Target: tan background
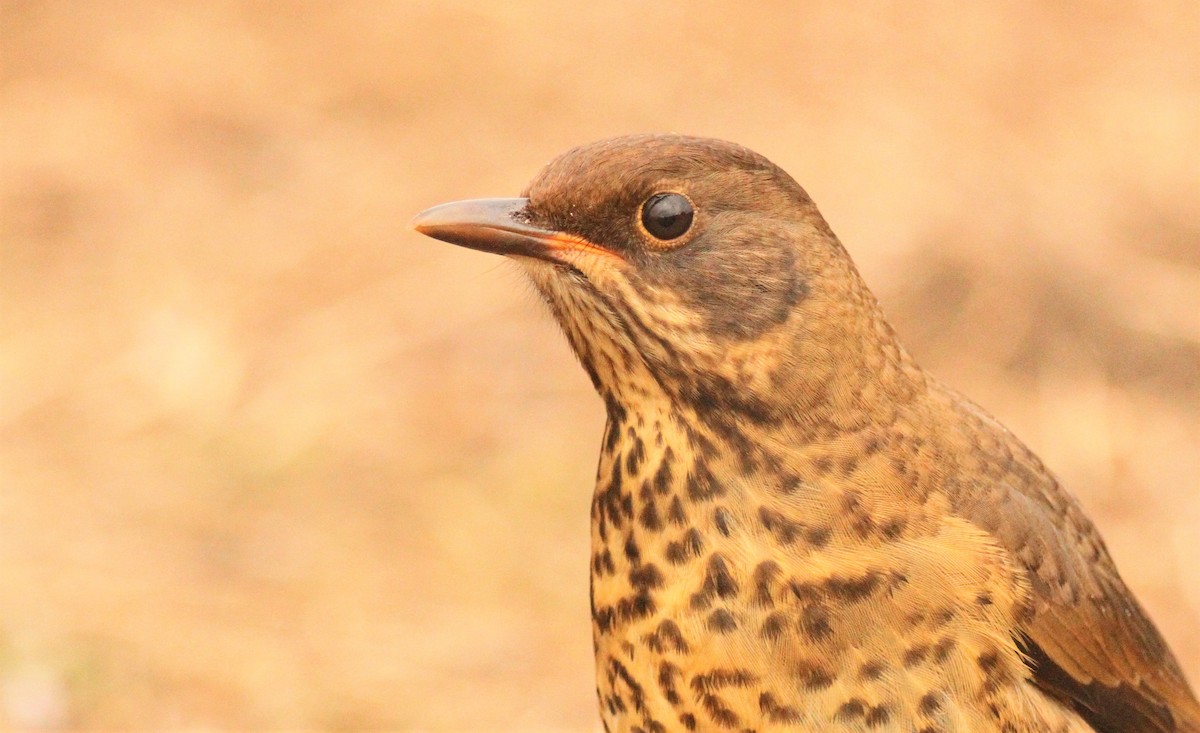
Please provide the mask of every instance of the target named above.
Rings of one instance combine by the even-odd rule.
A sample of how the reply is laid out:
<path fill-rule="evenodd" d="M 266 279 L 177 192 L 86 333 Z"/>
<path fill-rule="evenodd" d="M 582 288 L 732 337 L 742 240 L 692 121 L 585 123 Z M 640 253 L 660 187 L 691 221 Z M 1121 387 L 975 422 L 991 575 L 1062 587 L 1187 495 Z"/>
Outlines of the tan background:
<path fill-rule="evenodd" d="M 1200 5 L 1193 1 L 1130 3 L 866 3 L 715 9 L 678 5 L 575 7 L 502 3 L 146 3 L 0 3 L 0 728 L 595 730 L 587 592 L 587 505 L 603 410 L 559 335 L 511 264 L 415 236 L 405 225 L 417 210 L 451 198 L 515 194 L 546 160 L 567 146 L 626 131 L 670 130 L 733 138 L 773 158 L 806 186 L 847 245 L 917 357 L 1023 435 L 1080 497 L 1195 681 L 1200 673 L 1200 183 Z"/>

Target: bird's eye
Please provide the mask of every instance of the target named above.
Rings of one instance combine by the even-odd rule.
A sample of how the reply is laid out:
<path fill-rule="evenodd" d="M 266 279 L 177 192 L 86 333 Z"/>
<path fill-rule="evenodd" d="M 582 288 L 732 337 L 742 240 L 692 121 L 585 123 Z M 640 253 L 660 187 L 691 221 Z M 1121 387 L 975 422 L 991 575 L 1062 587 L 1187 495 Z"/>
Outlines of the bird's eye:
<path fill-rule="evenodd" d="M 646 231 L 655 238 L 664 241 L 676 239 L 688 231 L 693 221 L 694 211 L 691 203 L 686 196 L 676 193 L 659 193 L 651 196 L 642 206 L 641 221 Z"/>

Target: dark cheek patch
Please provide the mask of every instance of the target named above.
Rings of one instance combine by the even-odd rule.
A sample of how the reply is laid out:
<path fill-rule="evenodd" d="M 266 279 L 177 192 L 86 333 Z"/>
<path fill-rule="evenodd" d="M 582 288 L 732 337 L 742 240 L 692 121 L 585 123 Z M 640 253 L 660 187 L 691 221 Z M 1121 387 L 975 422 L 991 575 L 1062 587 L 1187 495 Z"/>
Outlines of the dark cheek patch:
<path fill-rule="evenodd" d="M 792 311 L 809 293 L 795 261 L 796 253 L 784 236 L 768 231 L 754 231 L 739 235 L 711 231 L 682 249 L 662 255 L 664 259 L 651 275 L 683 299 L 684 303 L 704 319 L 707 333 L 715 337 L 733 341 L 752 339 L 769 329 L 786 321 Z"/>

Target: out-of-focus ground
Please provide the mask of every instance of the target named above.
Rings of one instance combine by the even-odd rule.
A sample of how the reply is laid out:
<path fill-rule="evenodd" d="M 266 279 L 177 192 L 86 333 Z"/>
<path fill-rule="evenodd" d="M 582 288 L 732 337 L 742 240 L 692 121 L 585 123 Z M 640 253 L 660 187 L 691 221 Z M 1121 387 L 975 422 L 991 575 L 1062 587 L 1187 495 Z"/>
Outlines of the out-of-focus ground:
<path fill-rule="evenodd" d="M 0 3 L 0 729 L 261 729 L 596 730 L 587 593 L 587 508 L 603 412 L 584 375 L 513 265 L 416 236 L 406 223 L 421 208 L 453 198 L 516 194 L 546 160 L 568 146 L 627 131 L 670 130 L 733 138 L 773 158 L 806 186 L 851 251 L 915 355 L 1022 435 L 1078 495 L 1195 682 L 1200 680 L 1200 65 L 1200 6 L 1192 0 L 1099 6 L 1081 2 L 693 6 L 442 3 Z"/>

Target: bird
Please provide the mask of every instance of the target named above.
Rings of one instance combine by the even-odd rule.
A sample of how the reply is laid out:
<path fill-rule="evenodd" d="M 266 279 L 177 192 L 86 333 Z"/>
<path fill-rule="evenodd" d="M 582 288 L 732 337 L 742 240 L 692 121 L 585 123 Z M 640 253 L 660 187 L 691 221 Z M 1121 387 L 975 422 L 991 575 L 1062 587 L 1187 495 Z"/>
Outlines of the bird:
<path fill-rule="evenodd" d="M 713 139 L 658 133 L 617 137 L 573 148 L 553 159 L 517 198 L 466 200 L 433 207 L 415 217 L 412 228 L 435 239 L 509 257 L 528 274 L 604 403 L 606 418 L 591 509 L 590 589 L 597 692 L 603 726 L 610 733 L 833 731 L 1129 733 L 1200 733 L 1200 705 L 1167 644 L 1120 576 L 1103 540 L 1075 498 L 1031 450 L 988 413 L 923 370 L 903 346 L 849 256 L 804 189 L 780 167 L 742 145 Z"/>

